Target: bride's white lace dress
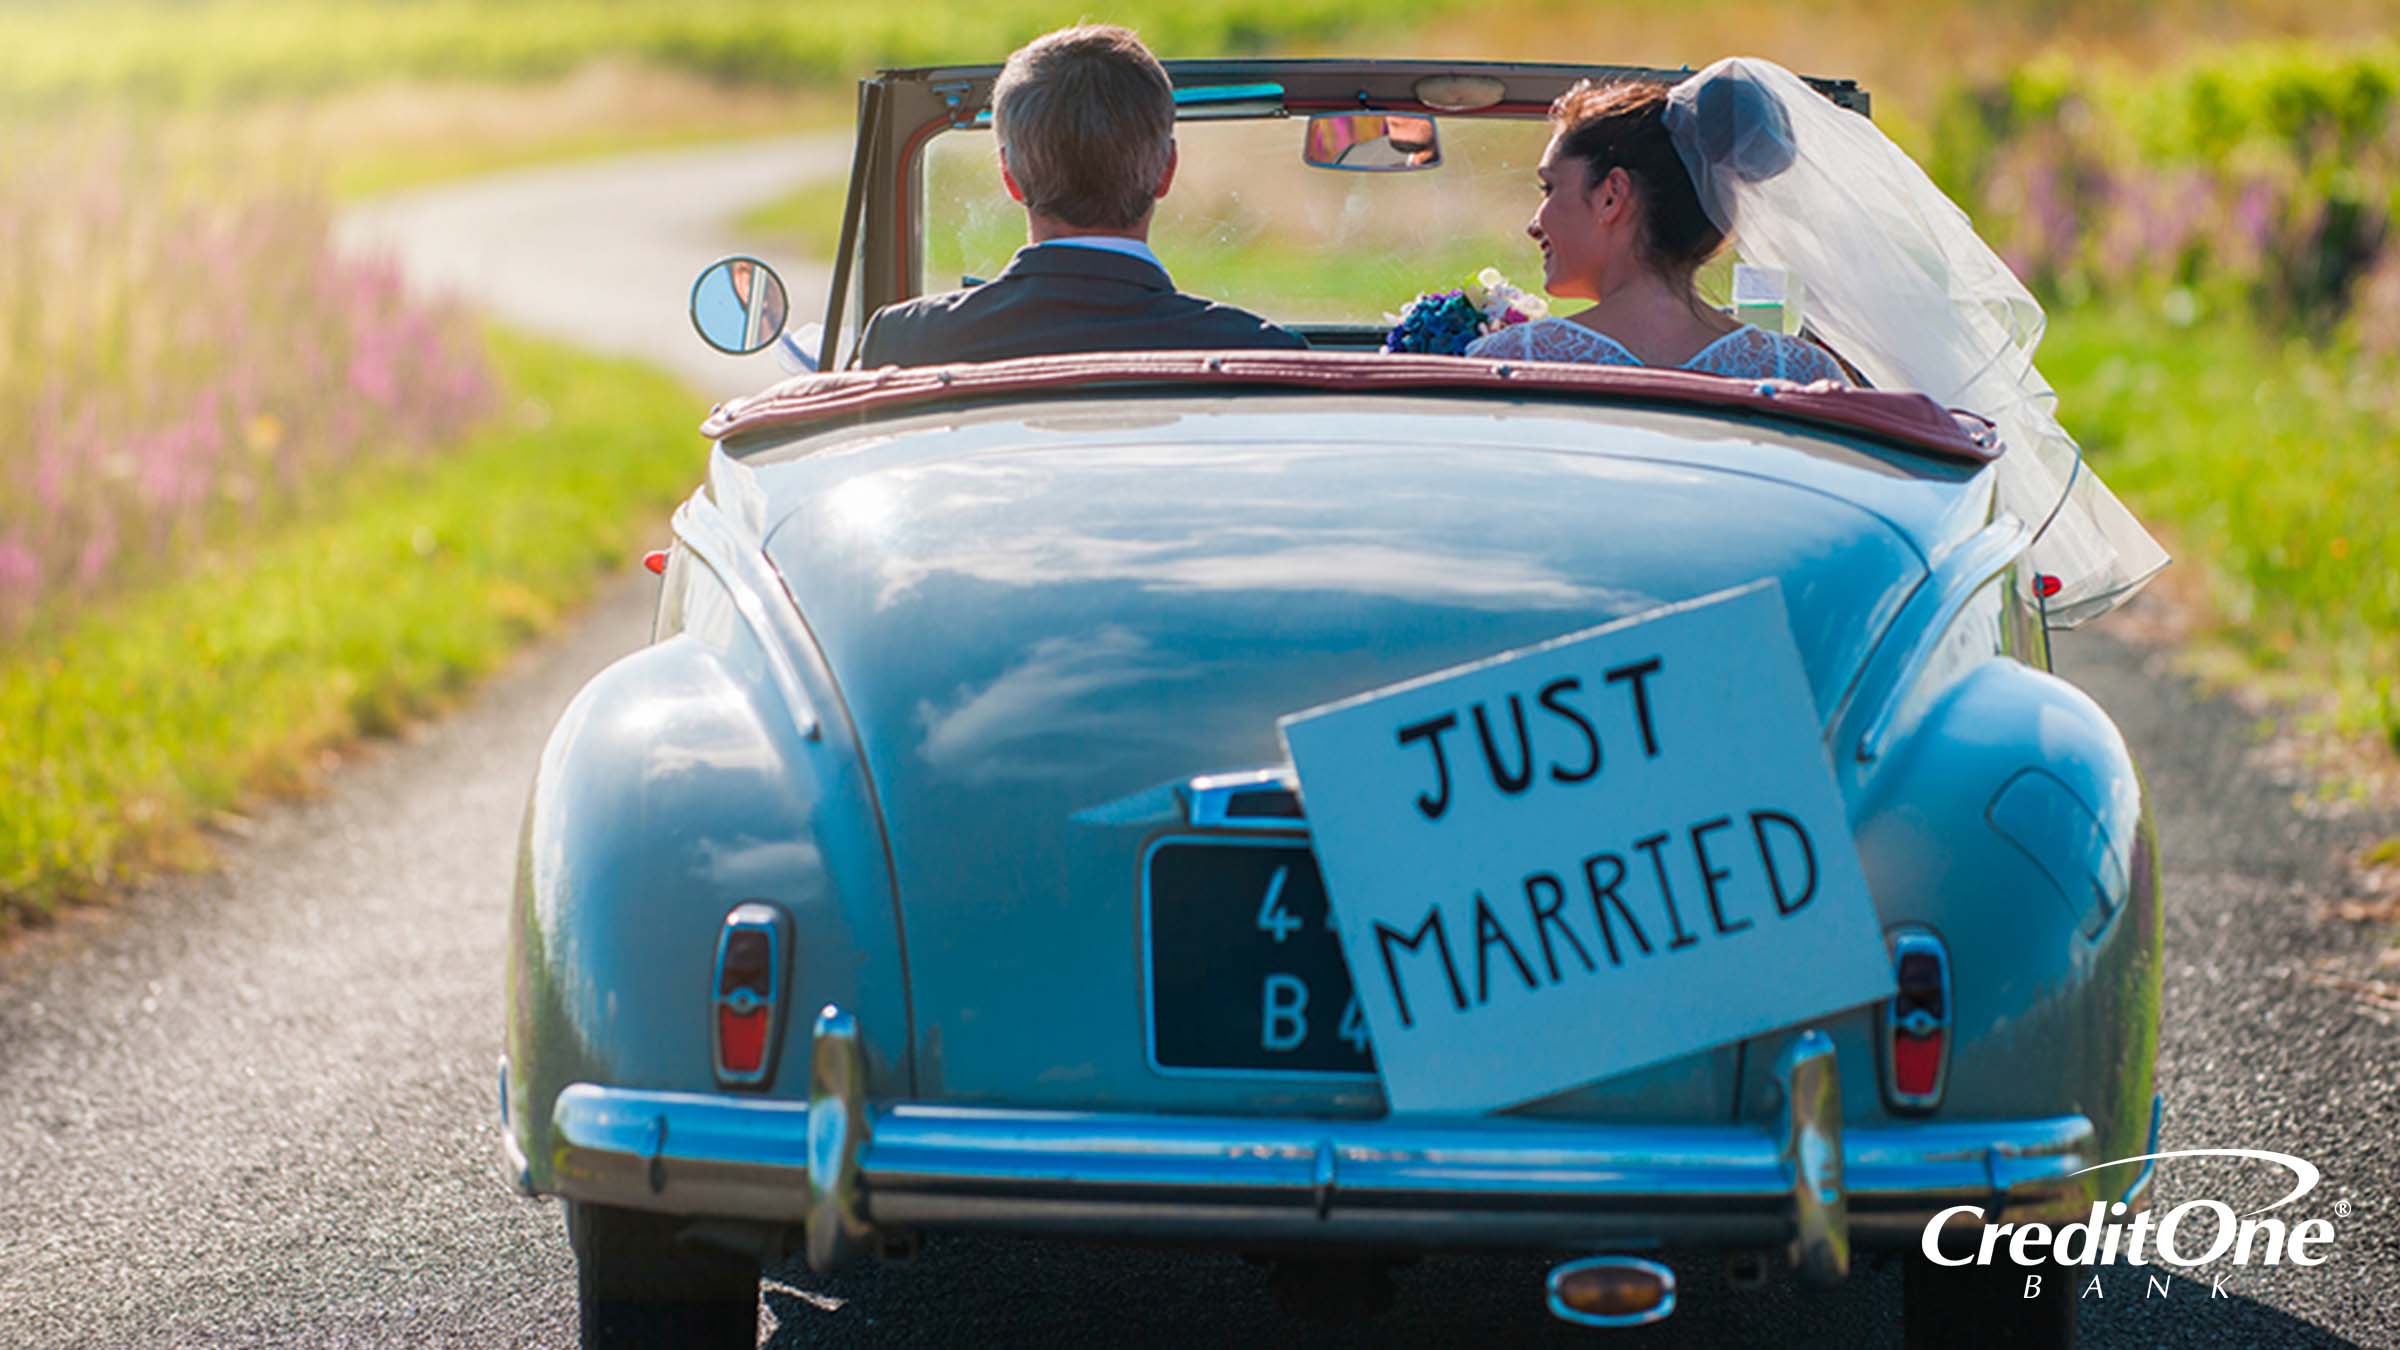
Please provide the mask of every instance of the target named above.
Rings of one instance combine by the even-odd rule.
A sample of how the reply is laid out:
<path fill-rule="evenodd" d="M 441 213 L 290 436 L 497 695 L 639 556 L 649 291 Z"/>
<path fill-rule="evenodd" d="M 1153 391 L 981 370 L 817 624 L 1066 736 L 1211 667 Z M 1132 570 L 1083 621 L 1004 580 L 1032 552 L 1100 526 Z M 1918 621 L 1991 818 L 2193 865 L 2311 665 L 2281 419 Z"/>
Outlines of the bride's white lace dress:
<path fill-rule="evenodd" d="M 1684 370 L 1745 379 L 1778 379 L 1804 383 L 1825 379 L 1847 383 L 1841 368 L 1826 351 L 1806 341 L 1745 324 L 1708 344 L 1679 367 Z M 1469 357 L 1634 366 L 1643 364 L 1618 342 L 1584 325 L 1554 317 L 1511 326 L 1471 342 L 1464 353 Z"/>

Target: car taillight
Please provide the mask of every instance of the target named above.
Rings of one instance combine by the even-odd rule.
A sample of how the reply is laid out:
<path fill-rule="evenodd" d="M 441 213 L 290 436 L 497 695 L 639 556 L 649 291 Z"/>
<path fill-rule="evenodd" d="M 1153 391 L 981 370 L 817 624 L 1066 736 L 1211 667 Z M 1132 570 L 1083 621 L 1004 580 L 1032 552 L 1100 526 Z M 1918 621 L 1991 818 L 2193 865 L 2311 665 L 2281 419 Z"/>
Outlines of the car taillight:
<path fill-rule="evenodd" d="M 776 1033 L 782 1011 L 786 963 L 786 921 L 780 909 L 763 902 L 747 902 L 728 912 L 720 932 L 715 964 L 712 1005 L 712 1040 L 717 1080 L 726 1086 L 767 1087 L 773 1068 Z"/>
<path fill-rule="evenodd" d="M 1916 1112 L 1930 1111 L 1939 1105 L 1944 1089 L 1952 1019 L 1951 988 L 1946 948 L 1934 932 L 1911 927 L 1893 932 L 1891 941 L 1897 991 L 1884 1009 L 1884 1090 L 1887 1103 L 1895 1109 Z"/>

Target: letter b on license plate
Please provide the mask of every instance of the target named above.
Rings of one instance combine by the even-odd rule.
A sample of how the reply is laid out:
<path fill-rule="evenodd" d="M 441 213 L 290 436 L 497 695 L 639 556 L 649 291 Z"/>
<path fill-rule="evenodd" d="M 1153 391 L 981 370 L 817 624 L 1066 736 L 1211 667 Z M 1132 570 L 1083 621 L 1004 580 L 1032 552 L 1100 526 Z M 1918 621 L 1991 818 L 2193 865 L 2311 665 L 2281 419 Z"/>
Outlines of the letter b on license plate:
<path fill-rule="evenodd" d="M 1357 1002 L 1332 923 L 1317 862 L 1307 845 L 1282 841 L 1177 839 L 1153 846 L 1145 867 L 1153 1065 L 1163 1072 L 1248 1072 L 1371 1075 L 1375 1068 L 1362 1011 Z"/>

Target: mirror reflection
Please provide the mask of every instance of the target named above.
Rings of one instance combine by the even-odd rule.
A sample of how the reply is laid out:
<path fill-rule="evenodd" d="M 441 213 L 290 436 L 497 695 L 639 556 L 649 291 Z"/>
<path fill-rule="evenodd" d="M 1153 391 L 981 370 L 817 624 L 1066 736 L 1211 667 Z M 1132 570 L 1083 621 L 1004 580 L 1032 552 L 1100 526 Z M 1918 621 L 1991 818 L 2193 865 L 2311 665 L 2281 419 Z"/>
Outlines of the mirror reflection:
<path fill-rule="evenodd" d="M 1306 125 L 1302 160 L 1311 167 L 1358 172 L 1403 172 L 1438 167 L 1442 159 L 1434 118 L 1417 115 L 1350 113 L 1313 116 Z"/>
<path fill-rule="evenodd" d="M 788 294 L 779 276 L 763 262 L 745 255 L 719 260 L 704 271 L 695 282 L 690 299 L 691 319 L 698 334 L 711 346 L 727 354 L 744 355 L 764 349 L 782 332 L 788 317 Z"/>

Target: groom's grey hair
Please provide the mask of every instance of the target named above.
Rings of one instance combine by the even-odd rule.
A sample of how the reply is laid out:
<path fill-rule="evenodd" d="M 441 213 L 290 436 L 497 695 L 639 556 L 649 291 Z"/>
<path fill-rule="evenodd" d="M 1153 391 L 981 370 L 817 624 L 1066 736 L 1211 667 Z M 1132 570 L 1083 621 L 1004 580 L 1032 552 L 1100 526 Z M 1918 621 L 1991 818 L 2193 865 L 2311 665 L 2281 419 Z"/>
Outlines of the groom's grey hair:
<path fill-rule="evenodd" d="M 1065 28 L 1037 38 L 1010 55 L 993 89 L 994 125 L 1005 161 L 1030 210 L 1077 228 L 1130 229 L 1150 213 L 1173 151 L 1174 106 L 1172 84 L 1164 68 L 1130 29 L 1096 24 Z"/>

